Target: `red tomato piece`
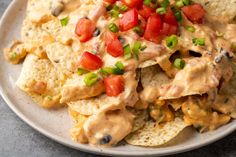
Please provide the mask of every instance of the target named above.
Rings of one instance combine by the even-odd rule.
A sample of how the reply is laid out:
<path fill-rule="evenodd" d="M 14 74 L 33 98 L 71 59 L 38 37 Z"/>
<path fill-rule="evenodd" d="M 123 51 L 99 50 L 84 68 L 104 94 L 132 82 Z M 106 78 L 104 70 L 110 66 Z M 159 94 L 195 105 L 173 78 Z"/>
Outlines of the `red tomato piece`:
<path fill-rule="evenodd" d="M 148 19 L 146 27 L 144 34 L 144 38 L 147 40 L 158 43 L 160 42 L 160 38 L 161 34 L 160 32 L 162 28 L 163 24 L 160 16 L 156 14 L 152 14 L 154 15 L 151 15 Z"/>
<path fill-rule="evenodd" d="M 169 36 L 175 34 L 177 34 L 178 30 L 178 27 L 174 25 L 171 25 L 167 23 L 165 23 L 164 22 L 163 27 L 161 31 L 161 34 L 165 36 Z"/>
<path fill-rule="evenodd" d="M 163 18 L 163 22 L 165 22 L 172 25 L 178 26 L 178 23 L 175 16 L 173 11 L 169 8 L 167 12 L 166 13 Z"/>
<path fill-rule="evenodd" d="M 112 4 L 113 4 L 118 0 L 102 0 L 105 2 Z"/>
<path fill-rule="evenodd" d="M 151 14 L 155 13 L 155 10 L 153 8 L 149 7 L 146 5 L 142 5 L 142 6 L 138 11 L 138 12 L 143 18 L 147 20 L 151 15 Z"/>
<path fill-rule="evenodd" d="M 118 39 L 117 39 L 113 40 L 113 41 L 108 43 L 107 46 L 107 51 L 110 55 L 114 57 L 118 57 L 123 55 L 123 47 L 121 43 Z"/>
<path fill-rule="evenodd" d="M 89 52 L 84 52 L 82 55 L 81 60 L 80 58 L 80 63 L 82 67 L 88 70 L 96 70 L 102 67 L 103 63 L 102 59 L 100 57 Z"/>
<path fill-rule="evenodd" d="M 105 88 L 106 90 L 106 94 L 109 96 L 117 96 L 124 91 L 124 86 L 125 82 L 123 76 L 118 75 L 116 76 L 110 76 L 104 79 Z"/>
<path fill-rule="evenodd" d="M 119 26 L 121 31 L 126 31 L 134 27 L 138 24 L 138 13 L 136 9 L 132 9 L 124 13 L 122 17 L 119 20 Z"/>
<path fill-rule="evenodd" d="M 117 36 L 115 33 L 109 31 L 105 33 L 104 38 L 106 46 L 111 42 L 119 38 Z"/>
<path fill-rule="evenodd" d="M 144 0 L 121 0 L 122 2 L 130 8 L 133 8 L 139 6 L 142 2 Z"/>
<path fill-rule="evenodd" d="M 95 27 L 96 27 L 94 22 L 88 19 L 82 18 L 83 19 L 79 19 L 79 21 L 77 23 L 75 31 L 75 34 L 78 35 L 80 42 L 85 42 L 91 39 L 93 35 L 93 33 L 95 29 Z"/>
<path fill-rule="evenodd" d="M 114 57 L 118 57 L 123 55 L 123 47 L 116 34 L 112 32 L 108 31 L 107 33 L 106 31 L 104 38 L 107 50 L 108 53 Z"/>
<path fill-rule="evenodd" d="M 203 5 L 197 4 L 191 4 L 193 5 L 185 6 L 183 7 L 182 10 L 185 15 L 191 22 L 196 23 L 202 23 L 204 17 L 206 12 L 202 6 Z"/>

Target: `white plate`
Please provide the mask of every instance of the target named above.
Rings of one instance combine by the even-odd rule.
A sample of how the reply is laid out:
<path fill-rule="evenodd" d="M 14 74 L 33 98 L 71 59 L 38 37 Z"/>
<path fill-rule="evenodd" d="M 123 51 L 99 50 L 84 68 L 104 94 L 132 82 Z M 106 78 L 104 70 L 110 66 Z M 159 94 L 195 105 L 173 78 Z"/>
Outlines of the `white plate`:
<path fill-rule="evenodd" d="M 20 73 L 21 65 L 11 65 L 5 62 L 3 56 L 3 52 L 0 55 L 0 91 L 2 96 L 12 110 L 22 119 L 32 127 L 48 137 L 58 142 L 73 148 L 92 153 L 108 155 L 131 156 L 159 156 L 178 153 L 198 148 L 205 145 L 213 142 L 223 137 L 236 130 L 236 120 L 220 128 L 215 131 L 202 134 L 199 134 L 190 128 L 183 133 L 175 140 L 175 144 L 170 145 L 165 147 L 157 148 L 148 148 L 138 147 L 127 145 L 120 145 L 116 147 L 110 148 L 97 148 L 86 145 L 76 143 L 71 140 L 69 136 L 69 130 L 72 124 L 67 113 L 67 109 L 63 109 L 55 111 L 48 111 L 41 108 L 34 104 L 30 98 L 24 93 L 16 87 L 15 82 L 18 77 Z M 11 40 L 20 38 L 20 29 L 24 14 L 26 8 L 27 0 L 14 0 L 9 7 L 3 16 L 0 25 L 0 50 L 9 45 Z"/>

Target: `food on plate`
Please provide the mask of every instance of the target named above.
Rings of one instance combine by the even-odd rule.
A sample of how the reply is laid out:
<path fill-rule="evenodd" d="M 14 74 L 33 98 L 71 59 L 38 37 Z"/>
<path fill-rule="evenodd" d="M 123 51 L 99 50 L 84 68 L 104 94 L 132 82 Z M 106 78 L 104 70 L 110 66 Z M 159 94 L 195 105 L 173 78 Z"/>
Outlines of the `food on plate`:
<path fill-rule="evenodd" d="M 4 49 L 4 56 L 9 63 L 16 64 L 23 63 L 21 73 L 16 83 L 19 88 L 26 93 L 39 105 L 48 109 L 67 107 L 74 124 L 70 132 L 72 139 L 78 142 L 99 146 L 114 146 L 123 140 L 132 145 L 151 147 L 161 146 L 171 141 L 187 127 L 193 127 L 201 133 L 214 130 L 236 118 L 236 67 L 235 63 L 236 43 L 236 26 L 235 22 L 236 12 L 236 3 L 232 0 L 227 1 L 213 0 L 69 0 L 29 0 L 25 18 L 22 25 L 21 34 L 21 39 L 13 41 L 9 48 Z"/>

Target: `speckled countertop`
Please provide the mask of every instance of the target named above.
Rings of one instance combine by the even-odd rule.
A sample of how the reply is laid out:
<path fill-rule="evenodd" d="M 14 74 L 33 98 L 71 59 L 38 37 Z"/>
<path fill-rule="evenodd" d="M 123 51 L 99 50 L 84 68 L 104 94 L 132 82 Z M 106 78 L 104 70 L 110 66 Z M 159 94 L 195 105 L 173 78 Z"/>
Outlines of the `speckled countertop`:
<path fill-rule="evenodd" d="M 13 113 L 9 108 L 2 98 L 0 96 L 0 157 L 95 157 L 97 156 L 85 153 L 66 147 L 51 140 L 34 130 L 26 124 Z M 210 145 L 196 150 L 181 154 L 177 155 L 173 155 L 169 157 L 236 157 L 236 131 L 225 138 Z M 0 18 L 3 13 L 11 1 L 12 0 L 0 0 Z"/>

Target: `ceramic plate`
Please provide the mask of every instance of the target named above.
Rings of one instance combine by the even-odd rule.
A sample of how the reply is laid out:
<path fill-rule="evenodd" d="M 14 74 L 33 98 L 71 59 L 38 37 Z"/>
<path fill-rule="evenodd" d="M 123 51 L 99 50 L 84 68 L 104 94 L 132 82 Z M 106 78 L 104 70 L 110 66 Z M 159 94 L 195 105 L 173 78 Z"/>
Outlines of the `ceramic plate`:
<path fill-rule="evenodd" d="M 12 110 L 22 119 L 32 127 L 48 137 L 58 142 L 70 147 L 80 150 L 92 153 L 107 155 L 132 156 L 160 156 L 182 152 L 198 148 L 205 145 L 213 142 L 223 137 L 236 130 L 236 121 L 233 121 L 227 125 L 224 126 L 215 131 L 202 134 L 197 133 L 193 129 L 189 128 L 187 129 L 171 143 L 168 146 L 156 148 L 150 148 L 138 147 L 122 144 L 116 147 L 110 148 L 97 148 L 86 145 L 76 143 L 71 140 L 69 134 L 69 130 L 72 125 L 66 109 L 64 109 L 53 111 L 44 110 L 33 103 L 31 99 L 24 93 L 16 87 L 15 83 L 20 73 L 21 69 L 21 65 L 11 65 L 5 62 L 3 57 L 3 53 L 0 53 L 0 64 L 1 62 L 0 71 L 0 91 L 2 96 Z M 27 0 L 14 0 L 9 7 L 3 16 L 0 25 L 0 50 L 8 46 L 13 39 L 20 39 L 20 30 L 26 7 Z"/>

